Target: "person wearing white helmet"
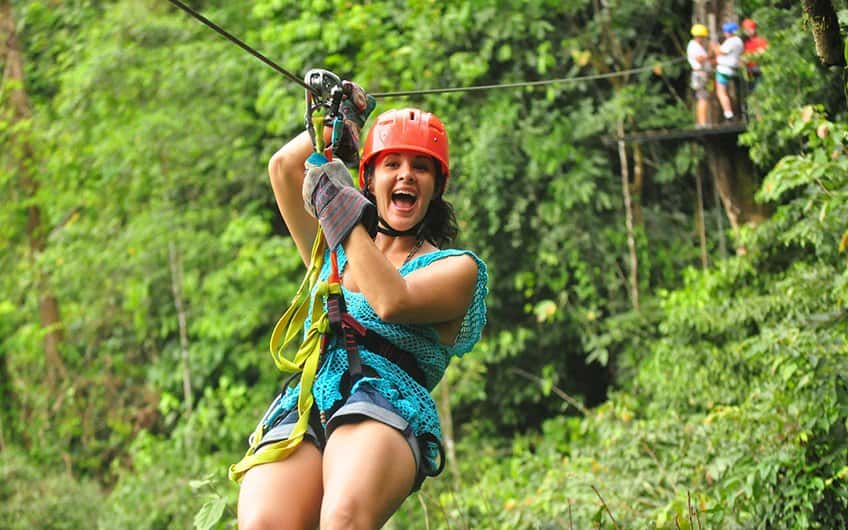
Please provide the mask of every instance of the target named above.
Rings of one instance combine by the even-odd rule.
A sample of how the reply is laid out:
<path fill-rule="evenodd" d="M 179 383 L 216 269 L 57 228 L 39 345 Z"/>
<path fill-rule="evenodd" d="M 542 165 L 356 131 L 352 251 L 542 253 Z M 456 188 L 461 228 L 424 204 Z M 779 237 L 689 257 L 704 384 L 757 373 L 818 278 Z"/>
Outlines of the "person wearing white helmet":
<path fill-rule="evenodd" d="M 707 126 L 708 116 L 708 103 L 709 93 L 707 89 L 708 73 L 711 66 L 710 57 L 706 47 L 706 40 L 710 34 L 707 27 L 702 24 L 694 24 L 690 31 L 692 37 L 687 46 L 687 59 L 692 70 L 690 85 L 693 91 L 695 102 L 695 117 L 696 127 L 701 128 Z"/>

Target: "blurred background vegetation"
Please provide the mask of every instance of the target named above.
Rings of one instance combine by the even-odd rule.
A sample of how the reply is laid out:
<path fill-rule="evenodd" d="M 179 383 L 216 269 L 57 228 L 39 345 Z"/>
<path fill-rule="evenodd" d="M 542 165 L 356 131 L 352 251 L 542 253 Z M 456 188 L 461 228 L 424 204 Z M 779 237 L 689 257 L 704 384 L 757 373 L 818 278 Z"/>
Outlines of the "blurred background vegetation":
<path fill-rule="evenodd" d="M 685 50 L 694 2 L 680 0 L 390 1 L 205 0 L 191 5 L 294 73 L 323 66 L 375 92 L 583 77 L 637 68 L 631 75 L 523 88 L 380 100 L 377 111 L 413 104 L 442 116 L 451 137 L 452 197 L 462 229 L 457 245 L 477 251 L 490 265 L 489 323 L 476 350 L 453 364 L 436 391 L 453 456 L 443 476 L 427 482 L 387 525 L 392 529 L 545 528 L 845 528 L 848 524 L 848 306 L 848 167 L 845 84 L 841 67 L 824 67 L 816 54 L 812 22 L 794 1 L 738 0 L 734 15 L 754 17 L 771 46 L 761 60 L 763 79 L 747 102 L 752 121 L 738 142 L 753 164 L 759 202 L 770 209 L 769 219 L 732 230 L 706 167 L 705 144 L 691 139 L 625 145 L 622 159 L 615 133 L 692 127 Z M 225 478 L 280 380 L 266 349 L 270 331 L 302 278 L 302 266 L 273 201 L 265 170 L 269 155 L 303 127 L 303 91 L 163 0 L 0 1 L 3 74 L 0 118 L 0 529 L 233 528 L 237 488 Z M 622 171 L 627 169 L 629 217 L 622 192 Z M 844 3 L 836 2 L 843 25 L 848 21 Z"/>

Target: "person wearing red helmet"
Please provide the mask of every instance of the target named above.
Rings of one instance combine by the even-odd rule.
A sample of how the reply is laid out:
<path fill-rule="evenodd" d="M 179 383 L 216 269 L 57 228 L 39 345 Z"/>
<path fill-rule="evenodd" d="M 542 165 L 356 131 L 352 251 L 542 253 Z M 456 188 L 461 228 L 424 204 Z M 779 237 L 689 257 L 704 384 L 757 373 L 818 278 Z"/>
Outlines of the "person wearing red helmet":
<path fill-rule="evenodd" d="M 758 34 L 756 22 L 752 18 L 747 18 L 742 21 L 742 27 L 744 35 L 744 50 L 743 57 L 746 67 L 751 91 L 755 88 L 761 77 L 761 70 L 757 58 L 760 55 L 768 48 L 768 40 Z"/>
<path fill-rule="evenodd" d="M 416 236 L 416 244 L 430 243 L 434 248 L 451 242 L 457 231 L 453 210 L 449 203 L 445 201 L 443 195 L 450 177 L 447 133 L 441 121 L 434 114 L 411 108 L 387 111 L 379 116 L 366 138 L 359 167 L 359 186 L 378 207 L 378 224 L 377 231 L 388 236 Z M 377 167 L 386 166 L 392 159 L 405 156 L 413 158 L 428 166 L 432 164 L 435 178 L 432 198 L 427 202 L 413 201 L 410 210 L 399 208 L 407 197 L 394 193 L 394 187 L 390 185 L 389 193 L 378 194 L 382 180 L 375 179 Z M 398 223 L 405 226 L 415 208 L 425 211 L 425 216 L 408 227 L 400 230 L 395 227 Z"/>
<path fill-rule="evenodd" d="M 329 161 L 314 152 L 309 134 L 301 133 L 272 155 L 268 169 L 277 205 L 306 267 L 311 260 L 310 249 L 321 227 L 330 250 L 337 252 L 341 289 L 347 312 L 362 328 L 364 341 L 359 343 L 356 363 L 362 372 L 355 377 L 348 343 L 332 338 L 323 352 L 311 392 L 314 404 L 304 440 L 282 459 L 267 459 L 240 471 L 241 485 L 238 504 L 239 529 L 270 528 L 380 528 L 427 476 L 436 476 L 445 464 L 438 415 L 430 392 L 442 377 L 450 358 L 468 353 L 480 337 L 486 318 L 487 273 L 484 262 L 470 251 L 447 248 L 458 231 L 452 208 L 443 196 L 451 176 L 447 130 L 439 118 L 418 108 L 390 110 L 377 117 L 366 138 L 359 166 L 359 190 L 341 160 Z M 259 455 L 288 439 L 298 421 L 299 386 L 286 388 L 272 402 L 250 447 Z M 355 108 L 353 123 L 362 127 L 371 109 L 371 105 Z M 326 283 L 331 269 L 326 258 L 318 280 Z M 312 293 L 313 298 L 327 295 L 319 288 Z M 353 109 L 347 99 L 343 108 Z"/>

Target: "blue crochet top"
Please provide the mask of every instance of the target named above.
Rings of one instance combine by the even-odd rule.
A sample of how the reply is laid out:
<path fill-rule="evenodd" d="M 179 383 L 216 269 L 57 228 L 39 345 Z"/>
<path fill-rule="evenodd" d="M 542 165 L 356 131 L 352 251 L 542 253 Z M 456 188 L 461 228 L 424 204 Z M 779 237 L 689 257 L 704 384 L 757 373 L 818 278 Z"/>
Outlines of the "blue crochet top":
<path fill-rule="evenodd" d="M 347 311 L 364 326 L 372 330 L 402 349 L 413 354 L 425 377 L 427 389 L 421 386 L 404 371 L 383 357 L 360 346 L 361 364 L 371 366 L 381 377 L 362 377 L 351 390 L 351 394 L 362 384 L 368 384 L 386 398 L 409 423 L 416 437 L 428 432 L 439 440 L 443 439 L 435 403 L 429 393 L 441 379 L 452 356 L 461 356 L 470 351 L 479 340 L 486 321 L 487 270 L 484 262 L 470 251 L 447 249 L 417 256 L 398 269 L 402 276 L 425 267 L 438 260 L 457 255 L 469 255 L 477 262 L 478 272 L 472 300 L 453 345 L 441 344 L 437 330 L 433 326 L 386 323 L 379 318 L 362 293 L 350 291 L 343 288 Z M 339 389 L 342 378 L 348 367 L 346 351 L 341 343 L 334 340 L 328 348 L 313 386 L 315 405 L 320 410 L 329 410 L 342 396 Z M 299 385 L 288 390 L 278 404 L 276 411 L 265 418 L 270 424 L 278 415 L 293 409 L 296 405 L 300 389 Z M 427 459 L 432 470 L 437 468 L 438 448 L 430 444 L 426 452 Z M 319 280 L 326 281 L 330 272 L 330 257 L 326 251 Z M 337 253 L 339 267 L 342 272 L 347 262 L 343 249 L 339 247 Z M 304 332 L 309 329 L 312 319 L 311 313 L 305 323 Z"/>

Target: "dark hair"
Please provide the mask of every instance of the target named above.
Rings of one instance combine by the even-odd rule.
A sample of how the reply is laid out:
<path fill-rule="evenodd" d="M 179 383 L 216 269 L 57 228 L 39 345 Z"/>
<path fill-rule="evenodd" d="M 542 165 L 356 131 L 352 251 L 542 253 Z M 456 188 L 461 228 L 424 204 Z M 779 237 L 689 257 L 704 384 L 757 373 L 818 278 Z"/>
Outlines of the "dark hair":
<path fill-rule="evenodd" d="M 458 233 L 458 226 L 453 207 L 450 202 L 445 200 L 443 194 L 446 180 L 439 162 L 434 159 L 436 171 L 436 187 L 434 196 L 429 205 L 424 218 L 421 222 L 423 226 L 419 237 L 430 242 L 437 247 L 444 248 L 452 244 Z M 367 189 L 367 184 L 374 175 L 374 163 L 369 163 L 365 168 L 364 182 L 366 183 L 365 196 L 371 201 L 376 203 L 375 197 Z"/>

